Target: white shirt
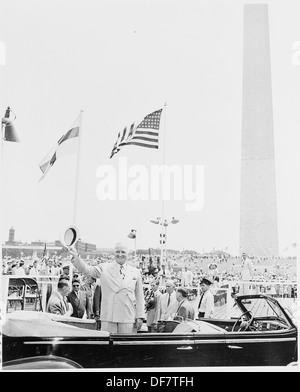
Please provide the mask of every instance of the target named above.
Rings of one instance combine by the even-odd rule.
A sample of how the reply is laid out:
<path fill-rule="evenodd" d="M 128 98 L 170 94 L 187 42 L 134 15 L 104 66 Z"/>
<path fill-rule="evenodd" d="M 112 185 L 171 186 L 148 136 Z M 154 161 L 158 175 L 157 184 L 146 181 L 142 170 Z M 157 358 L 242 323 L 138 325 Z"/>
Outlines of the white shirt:
<path fill-rule="evenodd" d="M 15 275 L 19 276 L 23 276 L 26 275 L 25 271 L 23 267 L 19 267 L 15 269 L 14 274 Z"/>
<path fill-rule="evenodd" d="M 214 312 L 214 297 L 211 291 L 210 290 L 206 290 L 208 291 L 204 292 L 200 307 L 198 310 L 198 312 L 203 312 L 205 318 L 211 318 Z"/>

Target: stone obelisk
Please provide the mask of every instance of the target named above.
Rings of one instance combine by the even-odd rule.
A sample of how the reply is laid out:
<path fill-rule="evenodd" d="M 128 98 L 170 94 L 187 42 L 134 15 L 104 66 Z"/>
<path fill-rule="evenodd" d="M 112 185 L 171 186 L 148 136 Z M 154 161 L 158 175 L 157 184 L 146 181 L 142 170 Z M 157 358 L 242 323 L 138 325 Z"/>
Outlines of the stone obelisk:
<path fill-rule="evenodd" d="M 275 171 L 273 126 L 272 96 L 271 73 L 268 16 L 268 6 L 264 4 L 245 4 L 244 9 L 243 72 L 242 135 L 241 184 L 240 227 L 240 251 L 255 256 L 278 256 L 278 238 L 276 192 Z"/>

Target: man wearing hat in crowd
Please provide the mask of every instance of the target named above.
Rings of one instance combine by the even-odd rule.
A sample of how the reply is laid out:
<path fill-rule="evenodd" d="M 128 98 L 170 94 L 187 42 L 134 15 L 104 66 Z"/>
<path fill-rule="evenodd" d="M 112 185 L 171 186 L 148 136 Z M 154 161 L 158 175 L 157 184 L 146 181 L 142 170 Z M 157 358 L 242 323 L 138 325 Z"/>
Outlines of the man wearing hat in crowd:
<path fill-rule="evenodd" d="M 176 294 L 176 298 L 179 304 L 176 313 L 175 317 L 179 316 L 178 317 L 183 319 L 184 320 L 189 319 L 193 320 L 195 317 L 195 313 L 194 308 L 188 299 L 188 291 L 186 288 L 180 287 L 182 288 L 178 288 Z"/>
<path fill-rule="evenodd" d="M 115 259 L 110 263 L 103 263 L 97 266 L 90 266 L 83 261 L 75 248 L 67 248 L 72 255 L 72 262 L 79 272 L 87 276 L 91 276 L 100 280 L 102 298 L 101 301 L 101 311 L 100 315 L 101 321 L 101 330 L 113 333 L 131 333 L 141 328 L 145 317 L 145 310 L 144 297 L 141 272 L 136 268 L 127 264 L 128 252 L 127 247 L 121 243 L 117 243 L 115 247 Z"/>
<path fill-rule="evenodd" d="M 212 283 L 208 278 L 203 278 L 200 284 L 202 291 L 199 302 L 198 307 L 198 318 L 212 318 L 214 311 L 214 297 L 211 291 L 210 290 Z"/>
<path fill-rule="evenodd" d="M 68 276 L 70 279 L 70 268 L 69 264 L 66 263 L 62 265 L 61 274 L 61 275 Z M 73 277 L 74 279 L 74 276 Z"/>

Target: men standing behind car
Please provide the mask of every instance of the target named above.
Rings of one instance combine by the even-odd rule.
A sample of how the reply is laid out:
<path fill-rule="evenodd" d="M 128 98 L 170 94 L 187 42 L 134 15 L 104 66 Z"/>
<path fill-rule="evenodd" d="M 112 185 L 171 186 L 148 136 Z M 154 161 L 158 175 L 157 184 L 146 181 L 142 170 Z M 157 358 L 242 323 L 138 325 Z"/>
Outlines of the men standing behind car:
<path fill-rule="evenodd" d="M 210 287 L 212 283 L 209 279 L 205 278 L 203 278 L 200 284 L 202 291 L 199 302 L 198 307 L 198 317 L 201 318 L 212 318 L 214 311 L 214 297 L 211 291 L 210 292 Z"/>
<path fill-rule="evenodd" d="M 72 281 L 72 286 L 73 290 L 69 293 L 67 297 L 73 308 L 73 312 L 70 316 L 78 318 L 83 318 L 85 314 L 87 319 L 91 318 L 92 308 L 91 310 L 92 305 L 89 298 L 88 294 L 86 291 L 80 290 L 80 282 L 77 278 Z"/>
<path fill-rule="evenodd" d="M 162 321 L 167 320 L 173 316 L 176 312 L 178 305 L 176 297 L 176 294 L 174 290 L 175 286 L 174 282 L 172 280 L 168 280 L 166 283 L 166 292 L 160 296 L 158 303 L 157 310 L 153 323 L 155 328 L 157 327 L 158 321 Z"/>
<path fill-rule="evenodd" d="M 46 309 L 46 312 L 54 314 L 69 316 L 73 313 L 73 309 L 71 304 L 67 302 L 67 295 L 69 294 L 70 290 L 69 283 L 65 280 L 61 280 L 60 282 L 59 280 L 57 287 L 57 291 L 53 291 L 48 301 Z"/>
<path fill-rule="evenodd" d="M 138 269 L 127 264 L 128 251 L 126 246 L 118 242 L 115 247 L 115 259 L 110 263 L 104 263 L 97 266 L 89 266 L 81 259 L 75 248 L 68 248 L 73 257 L 71 261 L 79 272 L 87 276 L 92 276 L 100 281 L 102 295 L 101 304 L 101 312 L 100 316 L 101 322 L 101 330 L 113 333 L 130 333 L 134 332 L 134 326 L 138 331 L 142 326 L 143 320 L 145 317 L 145 307 L 141 273 Z"/>
<path fill-rule="evenodd" d="M 153 280 L 151 283 L 151 292 L 146 302 L 147 318 L 147 322 L 148 332 L 155 332 L 154 327 L 153 325 L 158 306 L 158 303 L 160 298 L 162 294 L 158 288 L 158 284 L 159 285 L 157 280 Z"/>
<path fill-rule="evenodd" d="M 183 320 L 189 319 L 193 320 L 195 317 L 195 313 L 194 308 L 188 299 L 188 290 L 182 287 L 177 289 L 176 296 L 179 305 L 178 306 L 175 317 L 178 317 Z"/>

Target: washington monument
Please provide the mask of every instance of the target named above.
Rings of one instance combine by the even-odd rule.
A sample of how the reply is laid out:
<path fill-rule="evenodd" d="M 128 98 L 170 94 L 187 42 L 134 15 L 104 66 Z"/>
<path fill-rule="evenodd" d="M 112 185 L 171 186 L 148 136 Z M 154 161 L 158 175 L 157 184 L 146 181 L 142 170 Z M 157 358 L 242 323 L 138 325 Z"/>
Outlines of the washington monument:
<path fill-rule="evenodd" d="M 278 238 L 276 192 L 274 150 L 272 94 L 269 35 L 268 16 L 268 6 L 264 4 L 246 4 L 244 8 L 243 71 L 242 135 L 241 182 L 240 229 L 240 251 L 255 256 L 278 256 Z"/>

